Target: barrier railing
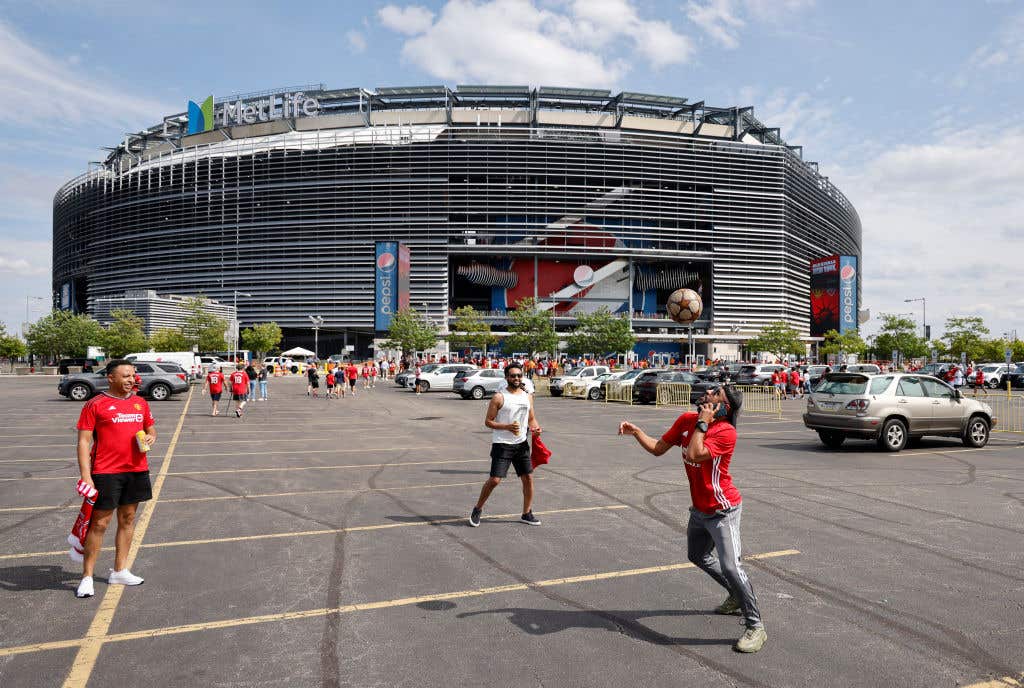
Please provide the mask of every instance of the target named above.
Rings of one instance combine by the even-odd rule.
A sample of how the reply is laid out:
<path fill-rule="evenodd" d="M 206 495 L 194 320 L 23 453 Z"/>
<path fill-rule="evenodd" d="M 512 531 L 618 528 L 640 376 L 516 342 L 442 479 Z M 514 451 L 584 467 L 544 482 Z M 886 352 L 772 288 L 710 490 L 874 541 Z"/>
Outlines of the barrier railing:
<path fill-rule="evenodd" d="M 773 386 L 747 385 L 735 385 L 743 394 L 742 413 L 762 413 L 774 415 L 782 419 L 782 397 L 778 390 Z"/>
<path fill-rule="evenodd" d="M 587 390 L 585 383 L 571 381 L 563 384 L 562 391 L 562 396 L 569 398 L 585 398 Z"/>
<path fill-rule="evenodd" d="M 690 406 L 692 388 L 690 384 L 678 382 L 665 382 L 657 384 L 656 391 L 656 406 Z"/>
<path fill-rule="evenodd" d="M 535 387 L 535 396 L 550 396 L 550 382 L 549 378 L 535 375 L 532 380 Z"/>
<path fill-rule="evenodd" d="M 628 383 L 613 380 L 605 383 L 605 402 L 618 402 L 633 405 L 633 387 L 632 382 Z"/>
<path fill-rule="evenodd" d="M 997 391 L 983 391 L 972 396 L 965 394 L 969 398 L 975 398 L 986 403 L 992 407 L 992 418 L 996 419 L 991 432 L 1017 432 L 1024 433 L 1024 396 L 1014 395 L 1012 391 L 1008 389 Z"/>

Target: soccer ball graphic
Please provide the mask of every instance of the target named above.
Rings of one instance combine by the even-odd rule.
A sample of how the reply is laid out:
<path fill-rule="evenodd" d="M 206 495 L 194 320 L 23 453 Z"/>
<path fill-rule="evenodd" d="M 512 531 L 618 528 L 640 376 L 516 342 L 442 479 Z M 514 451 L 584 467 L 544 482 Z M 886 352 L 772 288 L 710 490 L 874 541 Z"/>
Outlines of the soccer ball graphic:
<path fill-rule="evenodd" d="M 701 315 L 703 308 L 701 297 L 694 290 L 685 288 L 674 291 L 668 298 L 666 307 L 669 317 L 676 322 L 682 324 L 691 324 Z"/>

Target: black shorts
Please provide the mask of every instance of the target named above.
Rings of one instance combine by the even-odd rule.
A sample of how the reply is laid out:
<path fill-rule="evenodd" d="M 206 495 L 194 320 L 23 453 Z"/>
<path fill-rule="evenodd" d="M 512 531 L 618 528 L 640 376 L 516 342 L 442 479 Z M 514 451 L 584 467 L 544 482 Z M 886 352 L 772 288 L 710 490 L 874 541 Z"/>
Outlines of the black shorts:
<path fill-rule="evenodd" d="M 333 382 L 327 382 L 326 386 L 328 390 L 329 389 L 333 389 L 335 385 L 334 384 Z"/>
<path fill-rule="evenodd" d="M 309 383 L 312 388 L 314 389 L 318 389 L 319 387 L 319 380 L 317 379 L 311 379 Z"/>
<path fill-rule="evenodd" d="M 240 394 L 236 393 L 232 393 L 232 400 L 242 402 L 247 401 L 248 393 L 242 393 Z"/>
<path fill-rule="evenodd" d="M 356 380 L 355 378 L 351 378 L 350 380 L 349 378 L 349 385 L 352 390 L 356 385 Z"/>
<path fill-rule="evenodd" d="M 132 504 L 152 499 L 152 490 L 149 471 L 103 474 L 92 474 L 94 484 L 99 493 L 94 508 L 102 510 L 113 510 L 122 505 Z"/>
<path fill-rule="evenodd" d="M 212 401 L 217 402 L 221 399 L 222 393 L 220 392 L 210 392 L 210 397 Z"/>
<path fill-rule="evenodd" d="M 514 466 L 517 476 L 521 477 L 532 473 L 531 451 L 529 441 L 514 444 L 492 443 L 490 477 L 506 478 L 510 464 Z"/>

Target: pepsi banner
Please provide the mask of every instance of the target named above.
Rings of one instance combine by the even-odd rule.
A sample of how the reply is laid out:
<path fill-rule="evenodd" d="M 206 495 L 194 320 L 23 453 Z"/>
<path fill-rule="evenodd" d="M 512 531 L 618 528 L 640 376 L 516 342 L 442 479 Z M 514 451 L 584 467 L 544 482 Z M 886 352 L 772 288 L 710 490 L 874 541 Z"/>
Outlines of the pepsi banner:
<path fill-rule="evenodd" d="M 398 309 L 398 242 L 376 242 L 375 265 L 375 329 L 379 331 L 385 331 L 389 329 L 392 318 Z"/>
<path fill-rule="evenodd" d="M 839 330 L 840 334 L 858 329 L 858 309 L 857 286 L 858 273 L 856 256 L 839 256 L 839 294 L 840 298 L 839 323 Z"/>

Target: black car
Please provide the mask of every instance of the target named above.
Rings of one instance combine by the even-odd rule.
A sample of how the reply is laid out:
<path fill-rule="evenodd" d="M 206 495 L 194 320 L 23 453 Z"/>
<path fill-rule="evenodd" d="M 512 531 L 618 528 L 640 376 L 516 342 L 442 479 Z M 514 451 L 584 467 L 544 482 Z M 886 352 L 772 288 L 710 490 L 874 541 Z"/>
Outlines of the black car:
<path fill-rule="evenodd" d="M 1020 388 L 1024 387 L 1024 364 L 1015 366 L 1012 372 L 1003 374 L 1000 378 L 999 386 L 1005 390 L 1007 383 L 1008 381 L 1011 387 L 1012 388 Z"/>
<path fill-rule="evenodd" d="M 719 383 L 703 381 L 692 373 L 686 371 L 670 370 L 663 370 L 659 371 L 647 371 L 638 377 L 633 386 L 634 401 L 639 404 L 655 403 L 657 399 L 657 386 L 661 383 L 683 383 L 691 385 L 690 402 L 694 403 L 703 396 L 708 389 L 716 387 Z"/>
<path fill-rule="evenodd" d="M 100 365 L 96 359 L 86 358 L 65 358 L 58 361 L 58 373 L 62 375 L 69 375 L 69 367 L 77 367 L 81 368 L 81 372 L 89 373 L 99 369 Z"/>
<path fill-rule="evenodd" d="M 720 383 L 727 383 L 738 377 L 741 364 L 715 364 L 695 373 L 697 377 L 704 381 Z"/>

